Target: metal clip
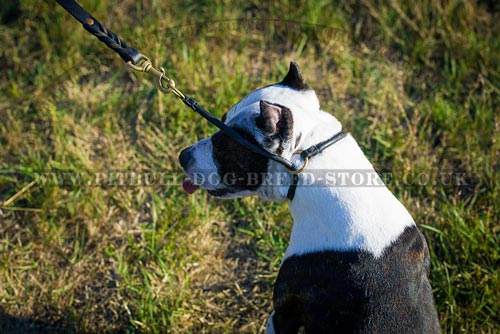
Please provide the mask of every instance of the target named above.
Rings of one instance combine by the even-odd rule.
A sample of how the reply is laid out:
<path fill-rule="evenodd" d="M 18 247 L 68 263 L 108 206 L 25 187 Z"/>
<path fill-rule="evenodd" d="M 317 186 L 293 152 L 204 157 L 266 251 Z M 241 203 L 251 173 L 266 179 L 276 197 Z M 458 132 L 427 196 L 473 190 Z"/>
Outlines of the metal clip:
<path fill-rule="evenodd" d="M 166 94 L 169 93 L 173 93 L 177 97 L 181 99 L 185 99 L 185 95 L 176 88 L 174 80 L 171 79 L 166 76 L 163 66 L 158 69 L 152 65 L 150 59 L 144 56 L 141 65 L 135 65 L 130 62 L 127 62 L 127 65 L 134 70 L 142 72 L 149 73 L 156 77 L 158 79 L 157 84 L 158 88 L 161 92 Z"/>
<path fill-rule="evenodd" d="M 165 93 L 170 93 L 171 91 L 171 87 L 169 86 L 172 86 L 172 88 L 175 88 L 175 82 L 171 79 L 165 76 L 165 69 L 162 67 L 160 67 L 161 74 L 158 80 L 158 85 L 159 89 Z M 166 88 L 163 84 L 163 80 L 166 80 L 167 82 L 167 86 Z"/>

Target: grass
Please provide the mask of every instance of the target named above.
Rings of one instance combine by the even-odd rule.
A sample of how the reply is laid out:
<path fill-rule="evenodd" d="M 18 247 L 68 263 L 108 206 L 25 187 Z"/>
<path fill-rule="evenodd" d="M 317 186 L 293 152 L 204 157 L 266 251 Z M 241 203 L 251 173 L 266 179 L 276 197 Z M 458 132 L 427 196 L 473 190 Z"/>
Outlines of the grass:
<path fill-rule="evenodd" d="M 271 305 L 272 286 L 292 227 L 286 204 L 262 203 L 253 198 L 235 201 L 218 201 L 200 192 L 188 198 L 179 185 L 182 175 L 176 158 L 180 149 L 215 131 L 171 96 L 160 95 L 149 78 L 128 71 L 118 57 L 89 35 L 54 2 L 16 1 L 0 5 L 1 75 L 0 94 L 0 203 L 7 201 L 0 209 L 0 333 L 262 333 Z M 332 111 L 354 135 L 379 171 L 389 171 L 389 187 L 406 205 L 427 237 L 432 257 L 431 280 L 444 333 L 498 333 L 500 329 L 500 205 L 500 100 L 500 9 L 494 1 L 424 1 L 410 5 L 404 2 L 363 0 L 333 4 L 325 1 L 300 3 L 290 1 L 269 3 L 212 1 L 152 2 L 128 1 L 83 1 L 83 5 L 106 25 L 166 69 L 182 89 L 219 116 L 252 89 L 280 80 L 290 60 L 297 60 L 309 84 L 317 90 L 324 110 Z M 147 172 L 164 178 L 148 186 L 136 179 Z M 108 172 L 124 181 L 110 180 Z"/>

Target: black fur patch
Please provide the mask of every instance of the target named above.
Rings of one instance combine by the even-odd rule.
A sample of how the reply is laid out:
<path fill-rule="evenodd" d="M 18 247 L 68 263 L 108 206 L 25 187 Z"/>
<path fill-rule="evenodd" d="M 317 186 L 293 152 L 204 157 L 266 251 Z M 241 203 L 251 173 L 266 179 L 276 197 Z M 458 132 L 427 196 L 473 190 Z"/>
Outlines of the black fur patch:
<path fill-rule="evenodd" d="M 218 173 L 226 185 L 234 190 L 256 190 L 262 183 L 263 175 L 267 170 L 268 159 L 247 149 L 244 146 L 221 131 L 219 131 L 212 136 L 213 153 L 214 160 L 218 168 Z M 251 142 L 257 144 L 252 135 L 242 130 L 236 130 L 242 135 Z"/>
<path fill-rule="evenodd" d="M 293 88 L 299 90 L 311 90 L 311 87 L 307 84 L 303 78 L 299 68 L 297 64 L 294 62 L 290 62 L 290 65 L 289 70 L 286 76 L 285 77 L 279 84 Z"/>
<path fill-rule="evenodd" d="M 400 237 L 377 258 L 365 251 L 325 251 L 287 258 L 282 265 L 274 289 L 274 304 L 275 312 L 273 323 L 276 333 L 296 333 L 300 326 L 305 326 L 305 333 L 380 334 L 436 334 L 441 332 L 428 278 L 429 262 L 429 255 L 426 243 L 418 227 L 407 227 Z"/>

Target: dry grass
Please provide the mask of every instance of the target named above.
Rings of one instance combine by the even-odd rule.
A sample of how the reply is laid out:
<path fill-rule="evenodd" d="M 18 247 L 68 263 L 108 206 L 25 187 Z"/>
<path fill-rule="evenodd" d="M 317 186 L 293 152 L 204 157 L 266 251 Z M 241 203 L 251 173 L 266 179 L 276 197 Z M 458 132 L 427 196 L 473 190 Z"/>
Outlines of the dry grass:
<path fill-rule="evenodd" d="M 0 283 L 0 333 L 262 333 L 271 305 L 272 287 L 291 228 L 287 204 L 262 203 L 253 198 L 236 201 L 217 201 L 200 192 L 188 198 L 179 187 L 182 176 L 176 157 L 181 148 L 214 131 L 170 96 L 160 96 L 148 78 L 128 72 L 117 57 L 100 45 L 53 2 L 23 1 L 0 5 L 0 70 L 4 79 L 0 83 L 0 199 Z M 308 82 L 317 90 L 324 109 L 332 112 L 350 130 L 379 170 L 391 170 L 390 187 L 410 210 L 428 238 L 432 255 L 432 280 L 441 322 L 446 333 L 497 333 L 500 329 L 499 229 L 500 167 L 500 52 L 498 7 L 492 2 L 422 2 L 412 6 L 395 1 L 377 2 L 366 0 L 335 5 L 319 3 L 228 4 L 221 2 L 148 3 L 127 0 L 122 2 L 84 1 L 84 5 L 116 32 L 167 69 L 183 89 L 219 116 L 252 89 L 280 80 L 290 60 L 298 61 Z M 440 172 L 462 173 L 467 185 L 452 185 L 440 183 Z M 148 186 L 129 178 L 146 173 L 164 177 Z M 110 173 L 126 172 L 128 187 L 109 179 Z M 429 175 L 429 182 L 418 183 L 420 174 Z"/>

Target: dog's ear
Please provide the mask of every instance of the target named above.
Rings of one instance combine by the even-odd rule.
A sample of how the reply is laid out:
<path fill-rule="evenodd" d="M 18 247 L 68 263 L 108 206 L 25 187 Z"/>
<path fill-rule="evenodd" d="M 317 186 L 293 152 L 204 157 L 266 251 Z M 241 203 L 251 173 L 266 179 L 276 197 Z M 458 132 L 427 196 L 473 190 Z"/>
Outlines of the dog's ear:
<path fill-rule="evenodd" d="M 260 115 L 256 119 L 256 125 L 267 133 L 272 134 L 277 131 L 278 124 L 281 118 L 282 112 L 282 107 L 278 105 L 273 104 L 263 100 L 260 100 Z"/>
<path fill-rule="evenodd" d="M 282 140 L 287 140 L 290 138 L 293 127 L 293 120 L 292 113 L 290 109 L 284 106 L 277 104 L 275 104 L 262 100 L 260 102 L 260 113 L 255 122 L 257 126 L 265 132 L 270 135 L 277 136 Z"/>
<path fill-rule="evenodd" d="M 309 85 L 307 84 L 303 78 L 299 68 L 297 64 L 294 61 L 290 62 L 289 70 L 287 74 L 283 80 L 279 83 L 282 85 L 293 88 L 299 90 L 309 90 L 311 89 Z"/>

